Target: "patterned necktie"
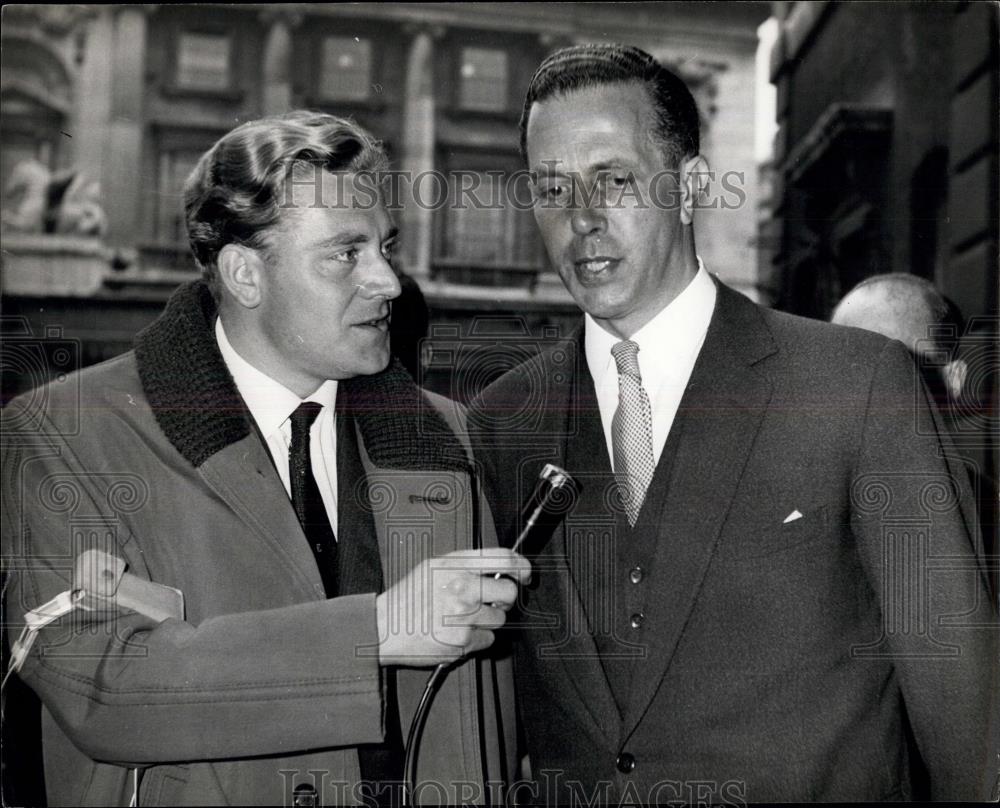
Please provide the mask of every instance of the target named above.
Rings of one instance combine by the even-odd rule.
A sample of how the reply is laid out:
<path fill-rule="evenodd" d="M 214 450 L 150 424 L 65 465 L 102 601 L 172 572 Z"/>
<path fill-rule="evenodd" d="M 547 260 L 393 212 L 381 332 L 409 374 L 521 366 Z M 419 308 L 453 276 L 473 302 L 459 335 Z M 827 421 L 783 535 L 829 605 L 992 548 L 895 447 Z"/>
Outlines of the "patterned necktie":
<path fill-rule="evenodd" d="M 652 414 L 649 398 L 643 386 L 637 359 L 639 347 L 637 343 L 629 340 L 617 343 L 611 351 L 616 362 L 619 379 L 619 404 L 612 421 L 612 440 L 615 471 L 624 494 L 626 513 L 631 527 L 635 526 L 647 490 L 652 480 L 655 468 L 652 434 Z"/>
<path fill-rule="evenodd" d="M 318 485 L 313 474 L 310 459 L 310 428 L 322 409 L 322 404 L 307 401 L 302 403 L 290 417 L 292 432 L 289 460 L 290 483 L 292 504 L 317 562 L 327 596 L 334 597 L 337 593 L 337 544 Z"/>

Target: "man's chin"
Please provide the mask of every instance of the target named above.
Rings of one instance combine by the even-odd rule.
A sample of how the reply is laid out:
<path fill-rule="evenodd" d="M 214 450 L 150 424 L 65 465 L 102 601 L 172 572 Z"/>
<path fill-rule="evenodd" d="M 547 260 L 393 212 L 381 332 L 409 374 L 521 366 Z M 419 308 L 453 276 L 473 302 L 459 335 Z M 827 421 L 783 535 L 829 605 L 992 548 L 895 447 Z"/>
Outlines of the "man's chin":
<path fill-rule="evenodd" d="M 610 288 L 587 288 L 576 286 L 569 290 L 577 305 L 584 311 L 596 319 L 613 319 L 621 315 L 625 308 L 622 303 Z"/>

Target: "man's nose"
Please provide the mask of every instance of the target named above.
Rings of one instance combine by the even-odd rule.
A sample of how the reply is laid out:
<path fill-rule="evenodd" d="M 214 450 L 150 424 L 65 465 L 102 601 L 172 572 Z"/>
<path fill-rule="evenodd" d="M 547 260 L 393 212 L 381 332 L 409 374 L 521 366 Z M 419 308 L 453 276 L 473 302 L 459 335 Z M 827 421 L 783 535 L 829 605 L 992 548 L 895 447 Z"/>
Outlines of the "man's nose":
<path fill-rule="evenodd" d="M 362 282 L 357 285 L 362 296 L 368 299 L 379 297 L 389 300 L 396 298 L 401 294 L 401 287 L 397 275 L 390 262 L 380 254 L 362 278 Z"/>
<path fill-rule="evenodd" d="M 574 207 L 571 213 L 571 224 L 573 231 L 576 235 L 583 236 L 606 232 L 607 222 L 604 212 L 596 206 L 590 204 Z"/>

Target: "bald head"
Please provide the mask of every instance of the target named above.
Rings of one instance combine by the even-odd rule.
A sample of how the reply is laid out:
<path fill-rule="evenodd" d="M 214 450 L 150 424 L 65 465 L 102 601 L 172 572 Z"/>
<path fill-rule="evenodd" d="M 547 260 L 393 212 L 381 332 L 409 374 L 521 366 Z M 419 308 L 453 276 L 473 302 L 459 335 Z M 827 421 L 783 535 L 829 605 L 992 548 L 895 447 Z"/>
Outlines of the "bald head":
<path fill-rule="evenodd" d="M 945 299 L 931 283 L 919 277 L 903 273 L 893 273 L 873 276 L 858 284 L 837 305 L 831 317 L 832 323 L 862 328 L 900 341 L 920 360 L 919 365 L 929 383 L 933 380 L 928 371 L 940 376 L 949 397 L 956 401 L 961 394 L 968 368 L 963 359 L 950 358 L 961 335 L 962 319 L 956 307 Z M 953 333 L 948 335 L 949 326 Z"/>
<path fill-rule="evenodd" d="M 951 307 L 931 283 L 919 277 L 903 273 L 894 273 L 870 277 L 851 290 L 836 307 L 831 317 L 831 322 L 866 329 L 903 342 L 915 354 L 926 354 L 935 347 L 929 340 L 935 336 L 936 327 L 950 323 Z"/>

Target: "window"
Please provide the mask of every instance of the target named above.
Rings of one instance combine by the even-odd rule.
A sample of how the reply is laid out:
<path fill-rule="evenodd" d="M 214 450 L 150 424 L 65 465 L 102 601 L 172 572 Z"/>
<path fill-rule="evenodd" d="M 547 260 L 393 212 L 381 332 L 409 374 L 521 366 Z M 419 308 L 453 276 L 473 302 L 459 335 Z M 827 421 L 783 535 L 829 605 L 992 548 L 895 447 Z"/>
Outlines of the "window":
<path fill-rule="evenodd" d="M 228 90 L 231 85 L 231 41 L 229 35 L 206 33 L 182 32 L 178 42 L 176 81 L 177 85 L 186 89 L 207 90 Z"/>
<path fill-rule="evenodd" d="M 159 178 L 157 193 L 157 241 L 162 244 L 186 244 L 187 238 L 183 207 L 183 186 L 205 149 L 165 151 L 160 155 Z"/>
<path fill-rule="evenodd" d="M 459 85 L 459 105 L 463 110 L 490 112 L 501 112 L 508 110 L 508 63 L 506 51 L 474 47 L 466 47 L 461 50 Z"/>
<path fill-rule="evenodd" d="M 372 80 L 371 40 L 352 37 L 329 36 L 323 40 L 321 61 L 319 93 L 324 99 L 343 101 L 363 101 L 369 99 Z"/>
<path fill-rule="evenodd" d="M 441 212 L 443 219 L 439 227 L 439 238 L 435 262 L 449 280 L 490 285 L 521 285 L 532 282 L 538 270 L 544 267 L 544 258 L 531 209 L 507 196 L 515 193 L 508 179 L 510 175 L 502 171 L 461 170 L 449 172 L 449 202 Z"/>

